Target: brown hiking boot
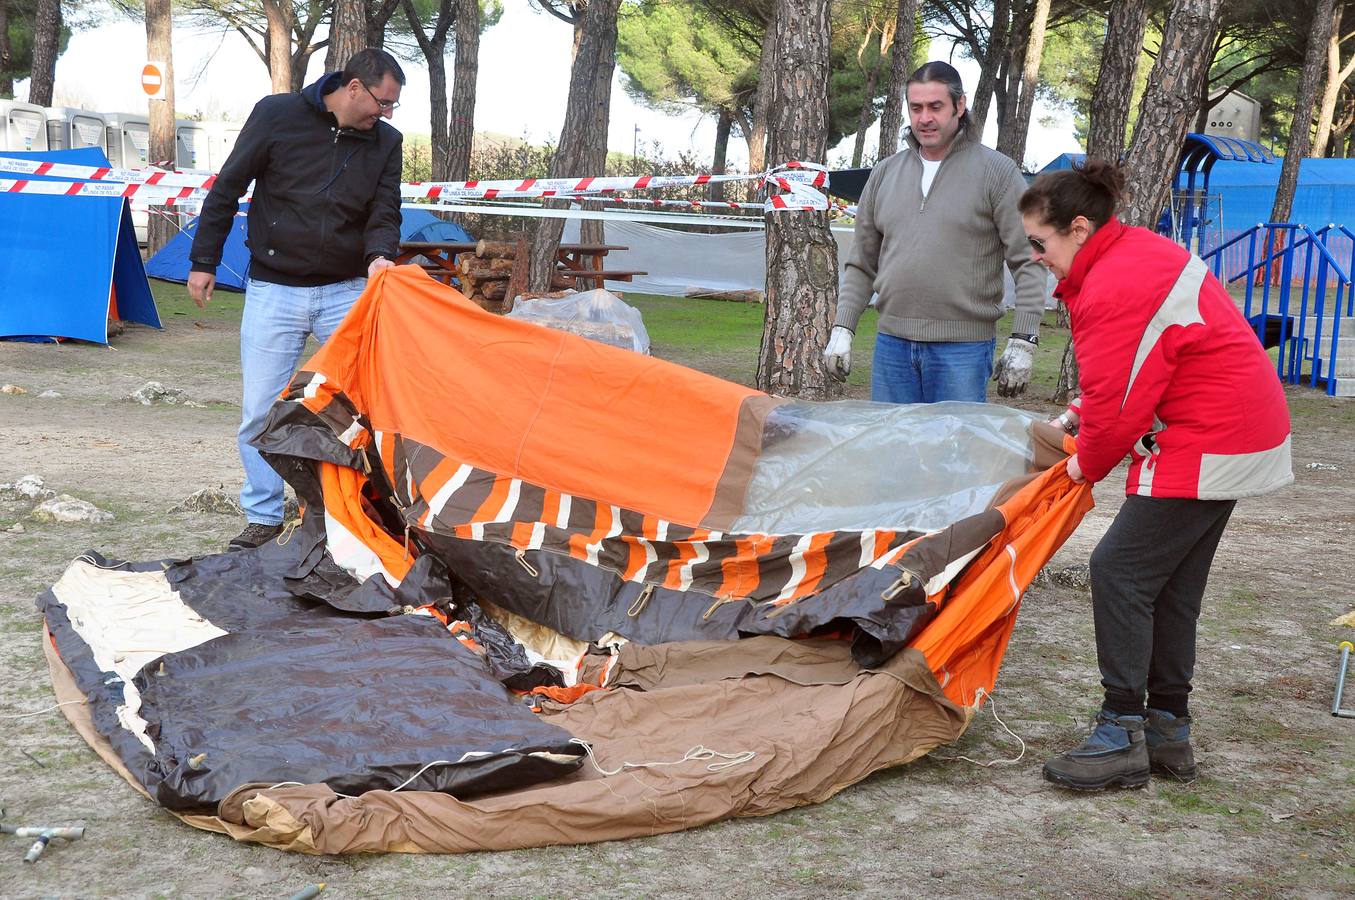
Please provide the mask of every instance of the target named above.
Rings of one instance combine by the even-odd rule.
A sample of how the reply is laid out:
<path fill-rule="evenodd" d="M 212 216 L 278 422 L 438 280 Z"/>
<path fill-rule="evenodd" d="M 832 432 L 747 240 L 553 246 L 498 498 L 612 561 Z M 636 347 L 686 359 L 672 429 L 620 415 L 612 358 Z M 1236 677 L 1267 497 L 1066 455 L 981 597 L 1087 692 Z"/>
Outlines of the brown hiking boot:
<path fill-rule="evenodd" d="M 1168 775 L 1188 784 L 1198 776 L 1190 739 L 1191 718 L 1187 716 L 1177 717 L 1165 711 L 1149 708 L 1144 732 L 1151 770 L 1156 773 Z"/>
<path fill-rule="evenodd" d="M 255 548 L 276 538 L 283 532 L 283 525 L 269 525 L 258 523 L 248 523 L 244 530 L 229 542 L 227 550 L 232 551 Z"/>
<path fill-rule="evenodd" d="M 1079 791 L 1099 791 L 1114 786 L 1133 788 L 1143 787 L 1149 780 L 1150 767 L 1144 732 L 1145 720 L 1142 716 L 1116 715 L 1103 709 L 1096 716 L 1093 731 L 1083 744 L 1048 761 L 1043 768 L 1043 778 L 1059 786 Z"/>

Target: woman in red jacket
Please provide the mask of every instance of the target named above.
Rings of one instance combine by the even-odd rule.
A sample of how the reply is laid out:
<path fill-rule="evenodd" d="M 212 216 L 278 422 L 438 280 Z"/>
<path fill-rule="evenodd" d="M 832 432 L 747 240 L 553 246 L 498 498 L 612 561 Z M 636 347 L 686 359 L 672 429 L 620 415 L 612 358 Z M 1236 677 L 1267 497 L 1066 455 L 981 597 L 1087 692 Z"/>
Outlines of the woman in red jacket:
<path fill-rule="evenodd" d="M 1074 481 L 1098 482 L 1129 455 L 1125 502 L 1090 559 L 1095 633 L 1105 699 L 1088 740 L 1045 764 L 1044 777 L 1061 786 L 1083 790 L 1144 786 L 1153 770 L 1187 781 L 1195 777 L 1188 704 L 1196 652 L 1196 625 L 1212 559 L 1237 499 L 1264 493 L 1292 482 L 1289 417 L 1283 391 L 1271 362 L 1230 296 L 1201 260 L 1168 239 L 1141 228 L 1125 226 L 1113 215 L 1125 183 L 1119 167 L 1089 159 L 1083 168 L 1044 174 L 1024 194 L 1019 206 L 1034 256 L 1060 278 L 1056 296 L 1067 305 L 1080 370 L 1081 396 L 1060 420 L 1076 434 L 1077 453 L 1067 461 Z"/>

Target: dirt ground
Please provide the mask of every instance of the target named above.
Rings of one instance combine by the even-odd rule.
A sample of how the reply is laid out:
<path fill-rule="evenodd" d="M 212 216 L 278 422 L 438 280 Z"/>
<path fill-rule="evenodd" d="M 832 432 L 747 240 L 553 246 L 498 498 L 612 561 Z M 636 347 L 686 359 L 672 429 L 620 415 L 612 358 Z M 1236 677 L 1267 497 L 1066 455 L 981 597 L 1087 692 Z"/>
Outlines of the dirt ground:
<path fill-rule="evenodd" d="M 1062 792 L 1040 780 L 1042 761 L 1080 736 L 1099 699 L 1088 594 L 1073 578 L 1122 500 L 1123 468 L 1095 490 L 1097 506 L 1026 598 L 994 697 L 961 740 L 914 764 L 875 775 L 821 805 L 649 839 L 494 854 L 317 858 L 286 854 L 188 828 L 140 796 L 92 753 L 53 705 L 33 599 L 85 549 L 136 561 L 218 551 L 242 523 L 229 515 L 168 511 L 200 487 L 237 491 L 238 301 L 227 300 L 207 318 L 167 308 L 164 332 L 134 326 L 112 346 L 0 344 L 0 381 L 25 387 L 25 395 L 0 394 L 0 483 L 28 475 L 116 514 L 115 522 L 99 526 L 36 524 L 21 505 L 0 503 L 0 798 L 8 822 L 87 825 L 82 842 L 52 845 L 35 865 L 20 861 L 30 841 L 0 835 L 0 895 L 8 897 L 286 897 L 311 882 L 328 882 L 326 897 L 482 896 L 499 897 L 766 896 L 1335 897 L 1355 894 L 1355 721 L 1330 716 L 1338 642 L 1355 632 L 1332 621 L 1355 607 L 1355 406 L 1291 388 L 1297 484 L 1273 496 L 1240 503 L 1220 550 L 1206 599 L 1194 709 L 1202 778 L 1188 786 L 1155 779 L 1145 790 L 1086 796 Z M 140 405 L 122 398 L 153 379 L 204 405 Z M 1028 408 L 1053 409 L 1036 397 Z"/>

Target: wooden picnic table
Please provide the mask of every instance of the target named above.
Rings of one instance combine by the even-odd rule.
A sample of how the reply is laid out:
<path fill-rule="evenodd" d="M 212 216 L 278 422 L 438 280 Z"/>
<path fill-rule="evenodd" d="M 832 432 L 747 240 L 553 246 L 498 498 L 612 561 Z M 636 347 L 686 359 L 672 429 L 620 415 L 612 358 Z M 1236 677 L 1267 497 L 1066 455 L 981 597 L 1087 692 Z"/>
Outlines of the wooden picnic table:
<path fill-rule="evenodd" d="M 559 274 L 573 279 L 578 287 L 584 287 L 583 282 L 588 282 L 594 287 L 601 288 L 604 281 L 631 281 L 634 276 L 647 274 L 643 271 L 606 269 L 603 260 L 611 251 L 630 249 L 623 245 L 570 243 L 561 243 L 558 248 Z M 404 265 L 422 256 L 424 269 L 434 278 L 449 284 L 457 274 L 456 258 L 459 253 L 475 253 L 485 242 L 443 241 L 402 241 L 395 262 Z"/>

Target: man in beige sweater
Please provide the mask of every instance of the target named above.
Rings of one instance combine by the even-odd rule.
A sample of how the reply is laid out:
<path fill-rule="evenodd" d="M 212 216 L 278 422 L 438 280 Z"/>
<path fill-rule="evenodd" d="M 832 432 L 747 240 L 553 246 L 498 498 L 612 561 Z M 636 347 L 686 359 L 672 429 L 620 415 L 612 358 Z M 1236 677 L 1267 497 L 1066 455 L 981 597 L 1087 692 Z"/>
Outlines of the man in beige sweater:
<path fill-rule="evenodd" d="M 844 282 L 825 357 L 830 372 L 844 379 L 851 367 L 851 341 L 861 314 L 874 293 L 879 316 L 872 377 L 872 400 L 911 403 L 957 400 L 985 402 L 989 377 L 996 377 L 1001 396 L 1016 396 L 1029 384 L 1044 305 L 1046 275 L 1032 256 L 1017 204 L 1027 185 L 1014 161 L 980 143 L 981 124 L 970 122 L 959 72 L 944 62 L 932 61 L 912 74 L 905 90 L 911 125 L 906 148 L 875 165 L 860 198 L 854 242 L 847 261 Z M 1002 264 L 1009 266 L 1016 284 L 1016 311 L 1011 334 L 995 370 L 996 322 L 1003 316 Z"/>

